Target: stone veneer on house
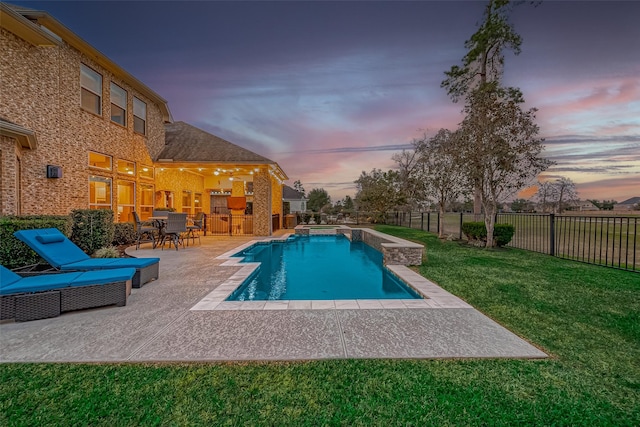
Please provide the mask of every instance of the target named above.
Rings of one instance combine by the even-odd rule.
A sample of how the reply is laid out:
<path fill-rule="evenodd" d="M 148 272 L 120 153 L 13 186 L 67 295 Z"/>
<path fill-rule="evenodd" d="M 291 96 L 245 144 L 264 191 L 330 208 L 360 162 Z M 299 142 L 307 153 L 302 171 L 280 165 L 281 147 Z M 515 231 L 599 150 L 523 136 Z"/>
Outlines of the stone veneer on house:
<path fill-rule="evenodd" d="M 370 229 L 364 228 L 352 228 L 345 226 L 323 226 L 317 227 L 305 225 L 299 225 L 295 227 L 295 234 L 303 235 L 322 234 L 343 234 L 351 241 L 361 241 L 379 251 L 383 254 L 383 261 L 384 265 L 418 265 L 422 264 L 422 258 L 424 251 L 424 246 L 420 244 L 415 243 Z"/>
<path fill-rule="evenodd" d="M 116 164 L 119 159 L 135 162 L 137 166 L 152 165 L 152 157 L 158 154 L 164 145 L 164 122 L 159 106 L 88 57 L 63 41 L 57 46 L 34 46 L 3 28 L 0 32 L 0 46 L 3 58 L 0 62 L 0 86 L 2 90 L 0 106 L 0 118 L 35 132 L 38 146 L 31 150 L 19 146 L 15 139 L 5 136 L 0 139 L 1 162 L 2 170 L 0 186 L 1 203 L 0 214 L 67 214 L 70 210 L 89 207 L 89 175 L 96 175 L 112 179 L 113 210 L 117 211 L 118 203 L 115 190 L 118 179 L 136 182 L 136 187 L 145 181 L 153 184 L 153 180 L 118 174 Z M 80 66 L 81 62 L 102 75 L 102 115 L 96 115 L 80 107 Z M 113 82 L 127 91 L 127 125 L 124 127 L 111 121 L 110 82 Z M 147 131 L 145 136 L 133 132 L 133 95 L 147 103 Z M 114 157 L 111 172 L 89 167 L 88 151 L 93 151 Z M 56 179 L 46 178 L 46 165 L 62 166 L 63 178 Z M 20 178 L 21 201 L 18 207 L 17 183 Z M 141 192 L 137 191 L 136 206 L 140 204 Z"/>

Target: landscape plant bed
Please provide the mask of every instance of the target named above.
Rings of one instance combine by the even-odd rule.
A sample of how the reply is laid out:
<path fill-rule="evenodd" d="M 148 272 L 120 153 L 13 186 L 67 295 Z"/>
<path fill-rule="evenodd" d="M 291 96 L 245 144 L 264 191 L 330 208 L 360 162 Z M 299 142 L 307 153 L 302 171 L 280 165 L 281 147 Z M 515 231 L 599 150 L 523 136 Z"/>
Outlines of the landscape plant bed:
<path fill-rule="evenodd" d="M 285 363 L 271 362 L 157 364 L 0 364 L 0 425 L 84 425 L 107 426 L 151 425 L 367 425 L 511 426 L 515 425 L 634 426 L 640 417 L 640 281 L 636 273 L 583 264 L 513 249 L 486 249 L 438 239 L 434 234 L 394 226 L 377 226 L 376 230 L 426 245 L 427 259 L 416 270 L 551 355 L 547 360 L 336 360 Z"/>

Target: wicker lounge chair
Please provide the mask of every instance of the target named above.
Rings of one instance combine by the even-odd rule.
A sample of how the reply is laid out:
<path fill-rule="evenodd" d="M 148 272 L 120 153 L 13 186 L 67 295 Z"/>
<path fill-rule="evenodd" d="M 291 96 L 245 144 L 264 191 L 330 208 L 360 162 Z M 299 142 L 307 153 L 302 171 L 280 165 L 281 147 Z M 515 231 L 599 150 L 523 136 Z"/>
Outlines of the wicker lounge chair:
<path fill-rule="evenodd" d="M 57 228 L 49 228 L 45 229 L 34 229 L 15 231 L 14 236 L 26 244 L 52 266 L 56 269 L 63 271 L 77 271 L 100 270 L 132 267 L 137 269 L 132 281 L 133 288 L 139 288 L 149 281 L 158 278 L 159 266 L 159 258 L 91 258 L 76 245 L 68 239 Z"/>
<path fill-rule="evenodd" d="M 64 312 L 111 305 L 122 306 L 126 305 L 129 285 L 136 271 L 134 268 L 126 268 L 81 272 L 35 275 L 27 277 L 22 277 L 0 265 L 0 320 L 13 319 L 18 322 L 54 317 L 58 316 Z"/>

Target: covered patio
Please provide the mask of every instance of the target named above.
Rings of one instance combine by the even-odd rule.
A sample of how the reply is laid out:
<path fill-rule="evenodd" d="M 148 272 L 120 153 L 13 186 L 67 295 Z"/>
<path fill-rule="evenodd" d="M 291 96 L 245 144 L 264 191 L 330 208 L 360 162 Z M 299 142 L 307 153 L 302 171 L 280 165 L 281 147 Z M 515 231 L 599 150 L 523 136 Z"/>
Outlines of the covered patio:
<path fill-rule="evenodd" d="M 268 236 L 275 230 L 282 228 L 282 184 L 288 177 L 276 162 L 188 124 L 183 122 L 175 122 L 165 125 L 165 146 L 155 161 L 155 207 L 170 208 L 193 215 L 203 211 L 207 216 L 207 234 L 222 234 Z M 146 219 L 143 212 L 142 219 Z"/>

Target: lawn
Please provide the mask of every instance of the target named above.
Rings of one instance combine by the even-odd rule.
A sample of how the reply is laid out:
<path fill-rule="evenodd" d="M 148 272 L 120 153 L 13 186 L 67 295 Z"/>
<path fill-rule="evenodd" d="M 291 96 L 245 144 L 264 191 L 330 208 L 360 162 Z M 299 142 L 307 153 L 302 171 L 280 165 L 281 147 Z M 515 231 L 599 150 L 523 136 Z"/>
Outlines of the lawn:
<path fill-rule="evenodd" d="M 335 360 L 286 363 L 142 364 L 0 364 L 0 425 L 25 426 L 242 425 L 310 425 L 451 426 L 500 425 L 635 426 L 640 425 L 640 274 L 572 262 L 515 249 L 487 250 L 468 247 L 454 242 L 443 242 L 423 231 L 382 225 L 376 229 L 427 245 L 426 262 L 416 270 L 551 355 L 547 360 Z"/>

